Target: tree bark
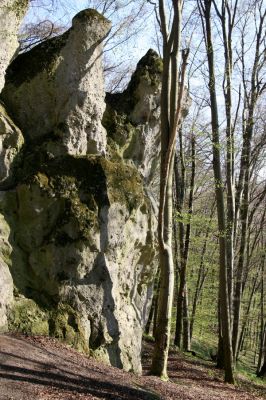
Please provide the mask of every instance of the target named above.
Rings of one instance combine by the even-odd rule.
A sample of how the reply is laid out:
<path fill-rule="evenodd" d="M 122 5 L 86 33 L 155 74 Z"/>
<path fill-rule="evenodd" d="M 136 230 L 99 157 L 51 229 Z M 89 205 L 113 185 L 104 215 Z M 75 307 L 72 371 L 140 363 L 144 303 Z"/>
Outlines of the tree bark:
<path fill-rule="evenodd" d="M 178 73 L 178 55 L 180 47 L 181 5 L 181 0 L 173 1 L 174 18 L 169 36 L 167 30 L 166 16 L 164 6 L 164 0 L 159 0 L 159 7 L 161 27 L 163 38 L 163 68 L 161 102 L 161 162 L 160 185 L 160 198 L 158 222 L 158 234 L 161 277 L 158 307 L 158 313 L 157 326 L 155 334 L 155 343 L 151 368 L 151 373 L 155 375 L 159 376 L 163 379 L 167 379 L 167 365 L 171 328 L 171 318 L 174 284 L 174 266 L 172 250 L 172 197 L 173 171 L 176 137 L 176 133 L 180 123 L 183 98 L 187 54 L 183 52 L 184 59 L 181 77 L 181 83 L 179 86 Z"/>
<path fill-rule="evenodd" d="M 205 34 L 205 41 L 207 52 L 209 75 L 209 88 L 211 108 L 212 139 L 213 143 L 213 167 L 215 182 L 215 189 L 218 221 L 219 237 L 219 284 L 221 325 L 222 333 L 224 357 L 225 377 L 225 381 L 229 383 L 234 383 L 233 363 L 233 359 L 231 338 L 230 315 L 228 292 L 227 259 L 226 223 L 225 216 L 223 188 L 223 183 L 221 169 L 219 131 L 219 126 L 217 100 L 216 91 L 214 57 L 212 40 L 211 19 L 211 0 L 205 0 L 199 4 L 202 18 L 202 23 Z"/>

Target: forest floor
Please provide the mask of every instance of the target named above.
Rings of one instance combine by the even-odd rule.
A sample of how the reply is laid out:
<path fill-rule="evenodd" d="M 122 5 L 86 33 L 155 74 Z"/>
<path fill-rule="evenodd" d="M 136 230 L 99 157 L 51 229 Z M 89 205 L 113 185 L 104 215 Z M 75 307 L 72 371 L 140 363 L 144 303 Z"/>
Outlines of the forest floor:
<path fill-rule="evenodd" d="M 234 386 L 223 383 L 221 372 L 216 369 L 211 362 L 201 360 L 191 356 L 186 356 L 176 351 L 170 351 L 169 360 L 169 382 L 162 382 L 159 378 L 148 376 L 152 347 L 151 343 L 144 343 L 143 350 L 143 376 L 137 376 L 103 364 L 87 357 L 51 338 L 15 334 L 11 335 L 0 335 L 0 400 L 70 400 L 79 399 L 86 400 L 97 399 L 120 400 L 124 399 L 137 400 L 157 400 L 162 399 L 171 400 L 207 400 L 211 399 L 234 400 L 266 399 L 266 383 L 259 385 L 238 376 L 238 384 Z"/>

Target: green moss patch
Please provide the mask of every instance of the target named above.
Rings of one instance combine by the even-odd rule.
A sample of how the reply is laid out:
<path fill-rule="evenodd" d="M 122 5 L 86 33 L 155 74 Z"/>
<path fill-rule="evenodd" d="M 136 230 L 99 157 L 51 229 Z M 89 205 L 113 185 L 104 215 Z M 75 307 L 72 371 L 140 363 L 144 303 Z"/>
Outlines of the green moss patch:
<path fill-rule="evenodd" d="M 20 332 L 26 334 L 50 336 L 55 337 L 80 351 L 87 353 L 89 352 L 88 344 L 85 338 L 84 331 L 81 325 L 79 314 L 68 305 L 60 303 L 57 307 L 51 310 L 43 308 L 37 305 L 33 300 L 24 298 L 18 298 L 14 303 L 8 314 L 8 327 L 10 332 Z"/>
<path fill-rule="evenodd" d="M 16 301 L 15 302 L 9 312 L 8 317 L 8 325 L 9 331 L 13 332 L 17 332 L 28 333 L 36 335 L 49 335 L 49 328 L 47 315 L 34 301 L 30 299 L 23 298 Z"/>
<path fill-rule="evenodd" d="M 77 312 L 68 305 L 64 304 L 60 304 L 55 310 L 50 313 L 49 324 L 49 334 L 68 344 L 72 346 L 76 349 L 83 352 L 88 353 L 89 351 L 88 344 L 85 338 L 83 329 L 80 322 L 80 318 Z"/>
<path fill-rule="evenodd" d="M 55 67 L 56 67 L 60 51 L 65 46 L 70 30 L 69 30 L 60 36 L 46 40 L 46 41 L 36 46 L 32 49 L 25 53 L 21 54 L 11 63 L 6 72 L 6 82 L 11 83 L 16 86 L 20 86 L 27 81 L 31 81 L 36 75 L 42 71 L 46 71 L 48 76 L 53 75 Z"/>

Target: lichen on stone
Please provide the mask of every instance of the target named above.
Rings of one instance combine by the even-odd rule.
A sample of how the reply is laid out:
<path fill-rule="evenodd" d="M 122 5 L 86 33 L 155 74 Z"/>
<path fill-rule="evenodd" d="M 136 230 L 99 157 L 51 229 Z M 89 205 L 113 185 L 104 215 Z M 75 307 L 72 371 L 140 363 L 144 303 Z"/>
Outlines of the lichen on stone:
<path fill-rule="evenodd" d="M 22 18 L 24 15 L 29 3 L 29 0 L 14 0 L 12 5 L 7 6 L 8 11 L 14 12 L 14 13 L 18 19 Z"/>

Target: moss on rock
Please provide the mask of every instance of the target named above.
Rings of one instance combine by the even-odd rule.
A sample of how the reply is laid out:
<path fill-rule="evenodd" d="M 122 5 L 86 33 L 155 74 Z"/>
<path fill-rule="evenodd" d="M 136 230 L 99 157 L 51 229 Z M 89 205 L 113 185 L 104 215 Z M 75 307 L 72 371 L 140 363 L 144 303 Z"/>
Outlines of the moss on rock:
<path fill-rule="evenodd" d="M 67 304 L 60 303 L 56 308 L 50 310 L 39 306 L 31 299 L 18 297 L 8 312 L 8 327 L 10 332 L 20 332 L 26 334 L 50 336 L 55 337 L 80 351 L 87 353 L 89 352 L 88 346 L 78 312 L 76 311 Z"/>
<path fill-rule="evenodd" d="M 69 305 L 60 303 L 56 309 L 50 313 L 49 324 L 49 334 L 54 337 L 55 337 L 82 352 L 88 353 L 89 349 L 88 344 L 85 338 L 84 331 L 82 327 L 78 313 L 71 307 Z"/>
<path fill-rule="evenodd" d="M 60 51 L 65 45 L 70 31 L 66 31 L 63 35 L 53 38 L 49 39 L 33 48 L 27 52 L 20 54 L 11 64 L 8 68 L 6 72 L 6 81 L 15 85 L 15 86 L 19 86 L 26 81 L 31 81 L 40 71 L 46 70 L 48 77 L 53 75 L 56 67 Z"/>
<path fill-rule="evenodd" d="M 49 331 L 48 316 L 33 300 L 25 298 L 20 298 L 13 303 L 12 307 L 9 311 L 8 316 L 8 325 L 9 331 L 14 332 L 19 332 L 37 335 L 48 335 Z"/>

